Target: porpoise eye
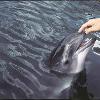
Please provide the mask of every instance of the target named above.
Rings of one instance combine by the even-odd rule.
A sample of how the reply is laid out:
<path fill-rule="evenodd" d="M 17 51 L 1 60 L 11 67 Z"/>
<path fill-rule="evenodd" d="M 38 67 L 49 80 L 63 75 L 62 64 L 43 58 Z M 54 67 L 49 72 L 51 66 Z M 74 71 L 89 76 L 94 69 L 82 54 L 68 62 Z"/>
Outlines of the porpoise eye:
<path fill-rule="evenodd" d="M 68 64 L 69 62 L 67 59 L 64 63 L 64 64 Z"/>

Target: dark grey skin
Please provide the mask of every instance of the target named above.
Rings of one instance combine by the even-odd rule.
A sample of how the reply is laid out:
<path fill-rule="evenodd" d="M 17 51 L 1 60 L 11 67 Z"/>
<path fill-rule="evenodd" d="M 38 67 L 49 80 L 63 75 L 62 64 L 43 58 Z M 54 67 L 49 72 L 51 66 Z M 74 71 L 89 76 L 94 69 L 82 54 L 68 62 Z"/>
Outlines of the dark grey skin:
<path fill-rule="evenodd" d="M 49 97 L 54 99 L 53 94 L 55 95 L 59 95 L 59 93 L 60 93 L 65 89 L 70 87 L 72 83 L 72 82 L 78 73 L 80 73 L 84 68 L 85 59 L 87 54 L 94 44 L 96 40 L 97 39 L 93 37 L 86 39 L 85 38 L 85 34 L 76 34 L 72 35 L 68 37 L 63 39 L 54 50 L 51 54 L 49 60 L 49 64 L 50 72 L 57 76 L 61 81 L 58 83 L 57 84 L 53 89 L 52 96 Z"/>

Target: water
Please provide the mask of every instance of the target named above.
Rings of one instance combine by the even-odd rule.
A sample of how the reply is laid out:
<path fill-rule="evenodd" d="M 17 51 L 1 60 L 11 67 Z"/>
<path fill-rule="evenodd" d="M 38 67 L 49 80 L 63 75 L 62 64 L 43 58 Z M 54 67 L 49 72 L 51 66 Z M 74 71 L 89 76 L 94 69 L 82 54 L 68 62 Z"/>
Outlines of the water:
<path fill-rule="evenodd" d="M 100 10 L 99 8 L 100 2 L 96 1 L 0 1 L 0 98 L 46 98 L 50 96 L 56 98 L 55 94 L 53 94 L 56 89 L 59 93 L 59 88 L 66 82 L 65 78 L 62 79 L 55 76 L 48 72 L 50 71 L 44 67 L 45 65 L 44 60 L 48 58 L 48 56 L 55 47 L 58 42 L 64 37 L 72 33 L 76 32 L 83 23 L 92 18 L 100 17 Z M 89 97 L 89 93 L 91 98 L 99 98 L 100 92 L 99 85 L 100 81 L 99 77 L 100 77 L 99 71 L 100 67 L 99 66 L 100 61 L 99 63 L 100 56 L 99 56 L 95 54 L 91 51 L 88 56 L 85 65 L 87 70 L 83 73 L 83 78 L 87 77 L 83 84 L 80 85 L 82 85 L 82 89 L 87 88 L 85 92 L 85 96 Z M 58 94 L 57 98 L 68 98 L 67 95 L 69 89 L 68 88 L 63 91 L 64 92 Z M 73 86 L 73 90 L 78 90 L 78 89 Z M 74 97 L 75 93 L 74 94 L 72 90 L 72 96 Z M 77 94 L 81 92 L 77 91 Z M 78 96 L 75 97 L 79 98 Z M 84 86 L 85 83 L 85 87 Z"/>

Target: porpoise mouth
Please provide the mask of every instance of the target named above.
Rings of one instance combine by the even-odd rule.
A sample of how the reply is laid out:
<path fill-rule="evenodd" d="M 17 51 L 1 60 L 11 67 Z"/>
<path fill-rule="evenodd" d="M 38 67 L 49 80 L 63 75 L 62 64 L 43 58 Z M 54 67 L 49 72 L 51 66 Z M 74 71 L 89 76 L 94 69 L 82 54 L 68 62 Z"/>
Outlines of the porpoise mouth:
<path fill-rule="evenodd" d="M 82 50 L 87 48 L 93 45 L 94 45 L 95 41 L 96 41 L 96 37 L 91 37 L 93 38 L 87 38 L 82 40 L 82 41 L 77 49 L 78 50 Z"/>

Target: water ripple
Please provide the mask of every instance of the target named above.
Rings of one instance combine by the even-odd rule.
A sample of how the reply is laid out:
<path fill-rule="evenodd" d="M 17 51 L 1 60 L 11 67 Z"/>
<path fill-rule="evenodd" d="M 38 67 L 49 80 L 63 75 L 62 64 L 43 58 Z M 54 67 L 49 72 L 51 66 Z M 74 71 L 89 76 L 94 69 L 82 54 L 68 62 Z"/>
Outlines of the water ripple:
<path fill-rule="evenodd" d="M 62 80 L 51 74 L 48 69 L 46 64 L 44 62 L 48 57 L 48 56 L 55 47 L 60 40 L 71 33 L 77 31 L 81 24 L 82 24 L 86 21 L 92 18 L 99 17 L 100 17 L 99 3 L 93 1 L 89 2 L 85 1 L 53 1 L 1 1 L 0 4 L 0 81 L 1 88 L 0 89 L 0 94 L 1 98 L 46 98 L 46 94 L 50 95 L 49 94 L 50 90 L 53 94 L 54 88 L 58 86 L 57 90 L 60 86 L 60 85 L 56 83 L 63 83 Z M 6 88 L 4 85 L 1 84 L 6 84 Z"/>

